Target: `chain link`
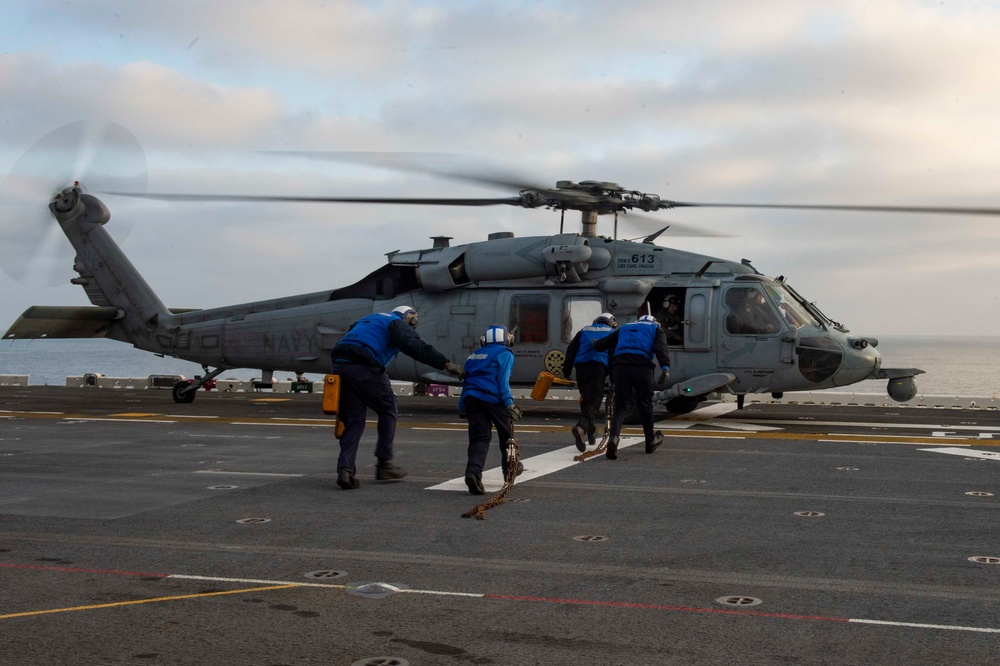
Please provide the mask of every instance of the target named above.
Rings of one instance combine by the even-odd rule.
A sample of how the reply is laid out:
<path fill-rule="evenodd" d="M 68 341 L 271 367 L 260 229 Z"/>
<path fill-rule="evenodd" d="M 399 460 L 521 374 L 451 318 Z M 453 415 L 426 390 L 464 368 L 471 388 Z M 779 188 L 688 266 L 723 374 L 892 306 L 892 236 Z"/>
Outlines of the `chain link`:
<path fill-rule="evenodd" d="M 613 392 L 613 388 L 609 388 L 605 394 L 606 412 L 604 432 L 601 441 L 594 450 L 583 452 L 573 457 L 574 461 L 582 461 L 605 453 L 610 434 L 612 416 L 614 407 Z"/>
<path fill-rule="evenodd" d="M 487 501 L 462 514 L 463 518 L 475 517 L 480 520 L 485 520 L 485 511 L 505 502 L 517 476 L 524 470 L 521 462 L 517 440 L 514 434 L 513 422 L 511 422 L 511 436 L 507 442 L 507 475 L 504 485 Z"/>

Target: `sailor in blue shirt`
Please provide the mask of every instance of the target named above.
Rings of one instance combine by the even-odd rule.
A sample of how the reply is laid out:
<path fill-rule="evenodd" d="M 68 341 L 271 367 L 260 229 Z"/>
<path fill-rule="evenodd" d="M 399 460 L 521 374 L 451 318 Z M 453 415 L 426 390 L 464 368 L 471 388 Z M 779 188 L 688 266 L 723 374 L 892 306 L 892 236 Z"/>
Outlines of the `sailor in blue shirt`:
<path fill-rule="evenodd" d="M 666 335 L 653 316 L 644 314 L 637 321 L 624 325 L 613 333 L 592 343 L 597 351 L 610 351 L 614 396 L 614 409 L 606 454 L 607 459 L 616 459 L 620 432 L 625 418 L 635 400 L 645 436 L 645 452 L 652 453 L 662 442 L 662 433 L 654 430 L 654 420 L 652 396 L 654 392 L 654 357 L 662 371 L 661 382 L 665 382 L 669 375 L 669 366 Z"/>
<path fill-rule="evenodd" d="M 411 306 L 401 306 L 388 313 L 377 313 L 358 320 L 335 346 L 332 353 L 333 366 L 331 372 L 341 377 L 340 400 L 338 417 L 344 427 L 340 442 L 337 484 L 344 490 L 357 489 L 360 485 L 356 478 L 356 458 L 365 424 L 368 409 L 375 411 L 378 417 L 378 438 L 375 451 L 377 480 L 396 480 L 406 476 L 405 470 L 393 461 L 393 443 L 396 425 L 397 403 L 385 368 L 402 352 L 418 361 L 462 378 L 462 370 L 432 346 L 424 342 L 415 331 L 418 321 L 417 313 Z"/>
<path fill-rule="evenodd" d="M 590 344 L 595 340 L 608 336 L 614 331 L 617 325 L 614 316 L 610 313 L 602 313 L 589 325 L 577 332 L 567 349 L 562 371 L 564 376 L 568 379 L 575 366 L 578 388 L 581 396 L 580 405 L 580 418 L 572 430 L 577 449 L 582 452 L 586 450 L 585 437 L 590 445 L 595 445 L 596 425 L 600 419 L 600 407 L 604 397 L 604 387 L 608 369 L 608 351 L 596 351 Z"/>
<path fill-rule="evenodd" d="M 496 428 L 499 439 L 503 474 L 506 480 L 508 472 L 507 450 L 509 440 L 512 436 L 512 422 L 520 418 L 520 412 L 514 404 L 509 385 L 510 377 L 514 362 L 514 355 L 511 348 L 513 337 L 503 326 L 491 326 L 480 339 L 481 348 L 468 357 L 464 366 L 465 374 L 462 393 L 459 402 L 459 413 L 468 419 L 469 445 L 465 481 L 471 494 L 480 495 L 485 493 L 481 478 L 492 437 L 492 428 Z"/>

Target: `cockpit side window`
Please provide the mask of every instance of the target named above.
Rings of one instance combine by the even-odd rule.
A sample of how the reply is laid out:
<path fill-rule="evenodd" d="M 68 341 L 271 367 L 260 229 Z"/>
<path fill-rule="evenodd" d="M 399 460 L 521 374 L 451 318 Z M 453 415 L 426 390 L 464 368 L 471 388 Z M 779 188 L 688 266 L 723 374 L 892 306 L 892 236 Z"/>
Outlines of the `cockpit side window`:
<path fill-rule="evenodd" d="M 764 293 L 759 287 L 735 287 L 728 290 L 725 297 L 725 302 L 728 313 L 726 319 L 726 332 L 735 335 L 766 335 L 774 333 L 781 329 L 781 324 L 768 302 Z"/>
<path fill-rule="evenodd" d="M 780 315 L 789 326 L 796 329 L 806 325 L 820 326 L 820 323 L 803 306 L 795 297 L 794 293 L 782 285 L 767 284 L 763 286 L 773 302 L 777 304 Z"/>

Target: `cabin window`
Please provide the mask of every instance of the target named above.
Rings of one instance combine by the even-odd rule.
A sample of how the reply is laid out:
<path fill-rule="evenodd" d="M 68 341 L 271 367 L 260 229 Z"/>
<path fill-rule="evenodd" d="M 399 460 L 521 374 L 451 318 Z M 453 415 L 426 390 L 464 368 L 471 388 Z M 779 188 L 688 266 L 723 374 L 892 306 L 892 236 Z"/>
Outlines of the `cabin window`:
<path fill-rule="evenodd" d="M 549 309 L 550 297 L 546 295 L 532 295 L 513 296 L 511 303 L 510 318 L 510 328 L 515 333 L 515 343 L 546 343 L 549 339 L 548 315 Z"/>
<path fill-rule="evenodd" d="M 777 317 L 768 302 L 762 290 L 756 287 L 739 288 L 730 288 L 726 293 L 725 302 L 728 313 L 726 319 L 726 332 L 735 335 L 769 335 L 780 331 L 782 327 Z"/>
<path fill-rule="evenodd" d="M 592 323 L 603 311 L 603 300 L 599 298 L 567 298 L 563 314 L 562 340 L 567 343 L 571 341 L 577 332 L 584 327 Z"/>

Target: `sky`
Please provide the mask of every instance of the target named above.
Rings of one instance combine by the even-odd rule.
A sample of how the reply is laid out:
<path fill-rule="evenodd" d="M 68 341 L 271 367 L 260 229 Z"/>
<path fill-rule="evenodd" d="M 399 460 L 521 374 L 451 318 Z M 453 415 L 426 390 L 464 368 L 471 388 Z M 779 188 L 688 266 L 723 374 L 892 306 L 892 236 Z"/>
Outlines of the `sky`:
<path fill-rule="evenodd" d="M 324 162 L 261 152 L 307 150 L 416 152 L 411 161 L 454 164 L 552 187 L 559 180 L 602 180 L 674 200 L 709 202 L 1000 207 L 1000 2 L 921 2 L 904 0 L 633 2 L 336 2 L 240 0 L 167 2 L 0 0 L 0 176 L 5 176 L 0 221 L 0 259 L 30 267 L 0 274 L 0 325 L 4 330 L 30 305 L 88 305 L 83 289 L 71 285 L 66 239 L 53 238 L 33 256 L 7 240 L 26 228 L 52 230 L 45 192 L 27 207 L 9 192 L 19 169 L 37 164 L 31 149 L 59 127 L 79 121 L 118 123 L 135 137 L 144 154 L 149 191 L 295 196 L 492 197 L 513 195 L 513 191 L 365 164 Z M 748 258 L 761 273 L 780 276 L 830 316 L 861 335 L 997 335 L 1000 330 L 1000 217 L 718 209 L 679 209 L 650 215 L 727 238 L 662 235 L 657 244 L 733 260 Z M 346 286 L 386 263 L 386 252 L 430 247 L 430 236 L 451 235 L 453 244 L 478 241 L 498 230 L 525 236 L 558 233 L 558 213 L 509 207 L 462 208 L 328 204 L 164 202 L 101 196 L 113 214 L 107 229 L 169 307 L 210 307 Z M 42 161 L 53 166 L 51 190 L 79 178 L 90 192 L 104 186 L 98 165 L 76 160 L 88 143 Z M 623 221 L 621 236 L 645 235 Z M 603 217 L 598 233 L 612 234 L 612 223 Z"/>

